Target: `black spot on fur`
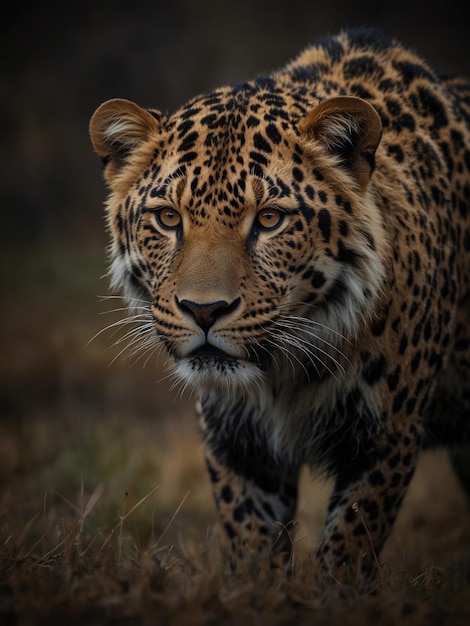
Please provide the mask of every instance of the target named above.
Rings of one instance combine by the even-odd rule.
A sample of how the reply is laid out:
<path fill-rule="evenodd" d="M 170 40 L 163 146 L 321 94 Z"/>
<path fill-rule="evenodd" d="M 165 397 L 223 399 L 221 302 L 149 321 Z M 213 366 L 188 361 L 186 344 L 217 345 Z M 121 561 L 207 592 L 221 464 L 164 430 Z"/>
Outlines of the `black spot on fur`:
<path fill-rule="evenodd" d="M 386 365 L 386 360 L 384 355 L 382 355 L 377 358 L 369 362 L 369 363 L 363 372 L 363 378 L 368 385 L 374 385 L 383 377 Z"/>
<path fill-rule="evenodd" d="M 318 226 L 322 234 L 324 242 L 329 243 L 331 235 L 331 219 L 329 211 L 325 209 L 321 209 L 318 213 Z"/>

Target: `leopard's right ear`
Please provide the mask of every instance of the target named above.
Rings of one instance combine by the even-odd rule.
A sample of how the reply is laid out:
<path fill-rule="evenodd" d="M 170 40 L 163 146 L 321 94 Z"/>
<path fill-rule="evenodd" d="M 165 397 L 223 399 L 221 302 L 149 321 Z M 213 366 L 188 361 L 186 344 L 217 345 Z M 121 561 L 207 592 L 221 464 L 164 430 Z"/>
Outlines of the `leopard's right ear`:
<path fill-rule="evenodd" d="M 111 99 L 100 105 L 93 115 L 90 121 L 89 130 L 92 143 L 95 150 L 102 159 L 104 163 L 112 172 L 106 172 L 107 176 L 116 174 L 126 162 L 130 154 L 143 143 L 149 139 L 152 134 L 158 132 L 160 124 L 159 120 L 160 116 L 159 112 L 146 110 L 131 101 L 123 99 Z"/>

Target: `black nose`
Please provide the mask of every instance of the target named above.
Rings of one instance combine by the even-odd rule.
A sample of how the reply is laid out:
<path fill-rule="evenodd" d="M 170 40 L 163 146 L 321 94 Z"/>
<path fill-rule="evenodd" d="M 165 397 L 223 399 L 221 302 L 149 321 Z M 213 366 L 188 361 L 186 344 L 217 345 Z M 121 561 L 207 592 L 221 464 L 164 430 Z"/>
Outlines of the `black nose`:
<path fill-rule="evenodd" d="M 185 299 L 180 300 L 176 298 L 177 305 L 183 313 L 191 316 L 202 330 L 207 333 L 214 323 L 220 318 L 233 312 L 238 306 L 240 302 L 240 298 L 236 298 L 233 302 L 229 303 L 224 300 L 220 300 L 215 302 L 205 303 L 200 303 Z"/>

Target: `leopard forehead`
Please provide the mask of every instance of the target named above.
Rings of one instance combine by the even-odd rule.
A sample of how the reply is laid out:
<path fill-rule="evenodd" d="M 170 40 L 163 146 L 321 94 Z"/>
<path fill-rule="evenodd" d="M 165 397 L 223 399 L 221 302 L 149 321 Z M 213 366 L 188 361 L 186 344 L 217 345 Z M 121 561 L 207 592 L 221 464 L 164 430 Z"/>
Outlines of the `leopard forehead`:
<path fill-rule="evenodd" d="M 244 137 L 251 132 L 255 135 L 258 128 L 264 123 L 267 141 L 277 144 L 281 143 L 282 132 L 293 126 L 300 116 L 304 115 L 308 107 L 312 105 L 312 98 L 307 98 L 285 88 L 280 79 L 266 78 L 238 84 L 232 87 L 222 87 L 210 93 L 192 99 L 167 120 L 166 126 L 167 130 L 175 130 L 180 137 L 188 134 L 196 124 L 206 129 L 210 141 L 216 137 L 227 141 L 233 139 L 243 142 Z"/>
<path fill-rule="evenodd" d="M 296 125 L 300 117 L 305 114 L 306 104 L 302 107 L 295 98 L 279 88 L 267 90 L 266 80 L 262 87 L 253 82 L 232 88 L 224 88 L 202 97 L 193 100 L 169 118 L 162 126 L 158 145 L 154 152 L 151 171 L 147 170 L 139 183 L 151 178 L 159 188 L 151 190 L 155 197 L 167 195 L 170 188 L 176 201 L 180 202 L 188 179 L 192 185 L 187 192 L 192 195 L 191 208 L 202 203 L 202 199 L 210 204 L 225 202 L 225 217 L 232 217 L 239 204 L 239 200 L 247 194 L 250 202 L 260 203 L 268 188 L 272 197 L 287 196 L 288 190 L 282 179 L 286 173 L 288 180 L 301 176 L 296 168 L 301 162 L 302 150 Z"/>

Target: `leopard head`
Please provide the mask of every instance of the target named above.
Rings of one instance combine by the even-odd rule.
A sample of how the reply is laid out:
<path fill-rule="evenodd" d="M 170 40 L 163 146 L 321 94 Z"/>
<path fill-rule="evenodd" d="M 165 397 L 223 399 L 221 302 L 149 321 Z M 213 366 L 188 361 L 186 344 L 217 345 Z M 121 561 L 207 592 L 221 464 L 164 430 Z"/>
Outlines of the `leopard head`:
<path fill-rule="evenodd" d="M 291 369 L 317 379 L 335 372 L 343 339 L 356 332 L 382 287 L 383 271 L 380 251 L 383 229 L 370 186 L 374 157 L 381 135 L 380 117 L 369 103 L 354 97 L 336 97 L 312 104 L 295 97 L 272 84 L 255 82 L 232 88 L 224 88 L 193 100 L 170 117 L 119 98 L 103 103 L 91 118 L 90 133 L 95 150 L 103 158 L 105 179 L 110 190 L 106 208 L 111 239 L 111 268 L 112 286 L 122 289 L 130 305 L 144 306 L 151 319 L 154 336 L 174 359 L 176 374 L 196 388 L 247 386 Z"/>

